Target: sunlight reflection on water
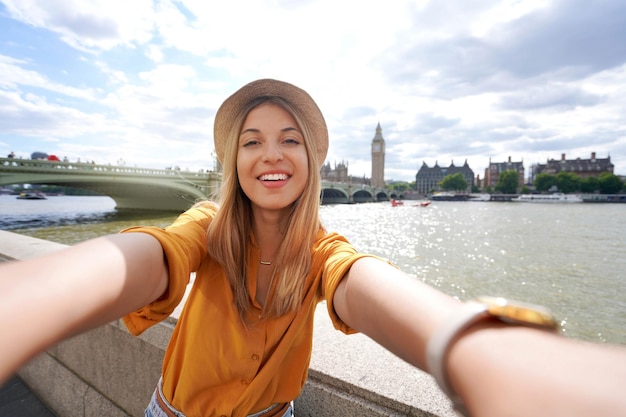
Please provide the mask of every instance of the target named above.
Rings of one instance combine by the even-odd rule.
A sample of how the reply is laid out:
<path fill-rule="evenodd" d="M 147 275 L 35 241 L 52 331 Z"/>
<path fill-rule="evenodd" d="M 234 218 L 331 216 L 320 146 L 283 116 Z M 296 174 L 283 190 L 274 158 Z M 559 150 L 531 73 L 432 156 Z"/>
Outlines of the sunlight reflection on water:
<path fill-rule="evenodd" d="M 471 202 L 436 202 L 428 207 L 413 207 L 408 200 L 404 206 L 394 207 L 387 203 L 323 206 L 321 212 L 325 227 L 342 233 L 361 251 L 373 253 L 391 261 L 404 271 L 463 300 L 482 294 L 499 295 L 550 306 L 564 322 L 566 334 L 589 340 L 626 344 L 626 257 L 626 218 L 624 205 L 593 205 L 589 204 L 567 205 L 531 205 L 511 203 Z"/>
<path fill-rule="evenodd" d="M 326 229 L 344 234 L 360 251 L 372 253 L 388 259 L 407 273 L 461 299 L 484 294 L 505 296 L 549 306 L 563 322 L 566 334 L 588 340 L 626 344 L 626 217 L 624 204 L 597 204 L 551 205 L 478 202 L 434 202 L 430 207 L 413 207 L 409 200 L 403 207 L 393 207 L 388 203 L 322 206 L 320 212 Z M 15 196 L 0 196 L 0 228 L 40 238 L 68 244 L 111 233 L 133 225 L 167 226 L 177 215 L 170 213 L 116 213 L 113 201 L 107 197 L 53 197 L 40 201 L 16 201 Z"/>

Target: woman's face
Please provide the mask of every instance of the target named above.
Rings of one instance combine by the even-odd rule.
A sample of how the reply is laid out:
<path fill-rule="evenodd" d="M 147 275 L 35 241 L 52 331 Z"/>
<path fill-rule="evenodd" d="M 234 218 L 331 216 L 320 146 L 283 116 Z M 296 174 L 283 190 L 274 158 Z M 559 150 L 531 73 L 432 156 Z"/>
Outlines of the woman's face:
<path fill-rule="evenodd" d="M 251 201 L 254 210 L 283 210 L 290 206 L 302 193 L 308 179 L 308 164 L 307 153 L 302 132 L 291 114 L 281 107 L 272 103 L 263 103 L 249 112 L 243 124 L 239 139 L 237 157 L 237 175 L 243 191 Z"/>

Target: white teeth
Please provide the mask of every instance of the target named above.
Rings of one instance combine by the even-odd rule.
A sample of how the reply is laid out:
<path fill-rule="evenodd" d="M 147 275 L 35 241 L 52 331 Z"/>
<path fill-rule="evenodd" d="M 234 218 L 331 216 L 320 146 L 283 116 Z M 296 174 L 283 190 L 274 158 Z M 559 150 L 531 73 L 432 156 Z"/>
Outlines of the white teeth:
<path fill-rule="evenodd" d="M 267 174 L 260 176 L 260 180 L 267 181 L 274 181 L 285 180 L 288 178 L 286 174 Z"/>

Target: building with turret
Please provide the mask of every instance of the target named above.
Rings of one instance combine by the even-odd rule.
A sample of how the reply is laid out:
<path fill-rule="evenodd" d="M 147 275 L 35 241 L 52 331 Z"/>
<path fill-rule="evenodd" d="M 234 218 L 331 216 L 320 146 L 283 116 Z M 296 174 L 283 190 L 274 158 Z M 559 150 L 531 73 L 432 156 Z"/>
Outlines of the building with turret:
<path fill-rule="evenodd" d="M 324 181 L 337 182 L 344 183 L 359 184 L 370 185 L 370 179 L 365 177 L 355 177 L 348 174 L 348 164 L 346 161 L 342 161 L 339 163 L 335 163 L 333 168 L 329 161 L 321 167 L 320 171 L 321 179 Z"/>
<path fill-rule="evenodd" d="M 371 146 L 371 154 L 372 172 L 370 181 L 373 187 L 377 187 L 384 188 L 385 186 L 384 172 L 385 166 L 385 141 L 382 135 L 382 129 L 379 122 L 376 129 L 375 136 L 372 141 Z"/>
<path fill-rule="evenodd" d="M 463 166 L 458 167 L 452 162 L 449 167 L 440 167 L 436 161 L 434 167 L 430 167 L 424 162 L 416 175 L 416 191 L 421 194 L 427 194 L 441 189 L 440 188 L 439 184 L 446 176 L 460 173 L 468 183 L 468 189 L 465 191 L 470 192 L 474 184 L 474 173 L 468 164 L 466 160 Z"/>
<path fill-rule="evenodd" d="M 334 168 L 330 166 L 332 165 L 328 162 L 324 165 L 322 167 L 320 171 L 321 177 L 322 180 L 336 182 L 348 182 L 348 163 L 342 160 L 339 164 L 335 163 Z"/>

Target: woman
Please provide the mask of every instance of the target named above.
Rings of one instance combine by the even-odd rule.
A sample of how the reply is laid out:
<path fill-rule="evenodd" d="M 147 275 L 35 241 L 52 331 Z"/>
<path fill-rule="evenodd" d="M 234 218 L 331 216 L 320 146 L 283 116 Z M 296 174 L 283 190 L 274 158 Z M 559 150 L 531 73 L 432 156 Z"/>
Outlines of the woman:
<path fill-rule="evenodd" d="M 293 404 L 306 379 L 312 340 L 313 316 L 317 303 L 325 299 L 334 327 L 346 333 L 361 331 L 405 360 L 432 373 L 459 410 L 475 416 L 623 415 L 626 407 L 620 387 L 626 378 L 625 350 L 571 341 L 554 333 L 555 321 L 538 307 L 504 305 L 501 299 L 464 304 L 410 277 L 376 257 L 358 253 L 342 236 L 325 231 L 319 222 L 320 172 L 328 146 L 328 135 L 323 116 L 312 98 L 297 86 L 274 80 L 259 80 L 242 87 L 222 104 L 215 118 L 215 148 L 224 170 L 220 205 L 207 202 L 197 204 L 166 229 L 139 227 L 81 244 L 46 257 L 3 265 L 0 270 L 1 313 L 12 314 L 20 319 L 0 322 L 0 334 L 12 334 L 11 343 L 0 343 L 0 379 L 4 379 L 24 361 L 59 340 L 122 316 L 129 330 L 136 335 L 168 316 L 182 299 L 191 272 L 196 272 L 195 281 L 174 331 L 163 362 L 162 377 L 146 410 L 147 417 L 178 416 L 292 416 Z"/>
<path fill-rule="evenodd" d="M 170 315 L 183 296 L 191 272 L 197 272 L 196 278 L 165 355 L 162 384 L 155 393 L 148 415 L 160 416 L 160 409 L 174 409 L 191 416 L 210 415 L 291 415 L 291 401 L 297 397 L 306 379 L 312 342 L 313 315 L 317 303 L 326 298 L 330 305 L 337 286 L 353 262 L 362 257 L 339 235 L 326 233 L 321 227 L 318 215 L 321 182 L 319 174 L 328 146 L 328 136 L 322 114 L 307 93 L 293 86 L 271 80 L 260 80 L 245 87 L 226 100 L 217 113 L 215 124 L 215 149 L 224 169 L 220 207 L 209 203 L 199 203 L 165 230 L 154 228 L 135 228 L 125 231 L 149 234 L 159 241 L 167 257 L 168 292 L 154 303 L 124 318 L 131 333 L 138 334 L 157 321 Z M 332 313 L 334 323 L 345 331 L 350 330 Z"/>

